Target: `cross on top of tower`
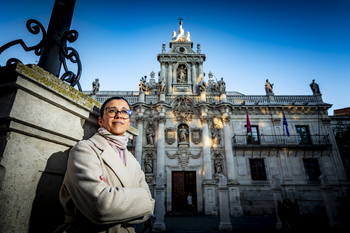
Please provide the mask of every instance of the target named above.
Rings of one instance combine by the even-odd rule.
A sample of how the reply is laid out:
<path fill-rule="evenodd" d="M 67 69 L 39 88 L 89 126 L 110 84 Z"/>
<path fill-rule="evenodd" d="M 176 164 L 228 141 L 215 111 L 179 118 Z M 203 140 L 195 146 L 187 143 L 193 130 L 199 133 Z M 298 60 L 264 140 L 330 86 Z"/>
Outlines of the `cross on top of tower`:
<path fill-rule="evenodd" d="M 179 24 L 182 24 L 182 20 L 184 20 L 184 19 L 180 17 L 178 20 L 180 20 Z"/>

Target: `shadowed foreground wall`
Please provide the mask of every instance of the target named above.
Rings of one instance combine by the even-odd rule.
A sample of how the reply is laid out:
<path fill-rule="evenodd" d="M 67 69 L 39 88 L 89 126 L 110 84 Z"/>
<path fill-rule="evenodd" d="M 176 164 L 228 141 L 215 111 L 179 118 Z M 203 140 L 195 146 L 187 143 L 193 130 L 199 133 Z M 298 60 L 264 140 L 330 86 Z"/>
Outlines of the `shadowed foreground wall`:
<path fill-rule="evenodd" d="M 96 131 L 98 114 L 93 110 L 101 107 L 99 103 L 81 92 L 35 65 L 26 66 L 20 63 L 0 68 L 0 198 L 0 232 L 51 232 L 62 223 L 63 211 L 58 200 L 58 192 L 64 176 L 69 150 L 78 141 L 89 137 Z"/>

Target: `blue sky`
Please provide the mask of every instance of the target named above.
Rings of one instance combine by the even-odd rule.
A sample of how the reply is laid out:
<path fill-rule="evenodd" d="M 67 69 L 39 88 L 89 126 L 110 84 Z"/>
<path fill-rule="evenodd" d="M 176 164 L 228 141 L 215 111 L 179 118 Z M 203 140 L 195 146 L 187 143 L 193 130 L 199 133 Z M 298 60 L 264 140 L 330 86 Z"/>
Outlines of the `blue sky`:
<path fill-rule="evenodd" d="M 166 43 L 166 48 L 168 52 L 172 33 L 179 30 L 178 17 L 183 17 L 183 29 L 190 32 L 195 51 L 197 43 L 201 44 L 201 50 L 206 56 L 206 61 L 203 66 L 207 81 L 210 70 L 217 79 L 223 77 L 227 85 L 227 91 L 237 91 L 246 95 L 265 95 L 264 84 L 267 78 L 274 86 L 274 94 L 279 95 L 312 95 L 309 85 L 314 78 L 319 85 L 324 102 L 334 104 L 328 113 L 332 115 L 334 109 L 350 107 L 350 0 L 320 0 L 316 1 L 306 0 L 265 0 L 167 1 L 142 1 L 136 0 L 118 1 L 106 0 L 102 1 L 84 0 L 77 0 L 71 27 L 80 33 L 77 41 L 68 45 L 78 50 L 83 66 L 81 81 L 83 90 L 91 90 L 94 79 L 99 78 L 101 86 L 99 90 L 110 91 L 136 91 L 141 77 L 160 70 L 157 54 L 162 51 L 162 43 Z M 35 1 L 13 0 L 11 1 L 2 1 L 0 9 L 0 46 L 15 39 L 23 39 L 28 46 L 36 45 L 41 39 L 41 35 L 33 35 L 28 32 L 25 25 L 27 20 L 32 18 L 38 20 L 47 29 L 54 2 L 54 0 L 39 0 Z M 18 45 L 5 51 L 0 57 L 0 64 L 4 66 L 8 58 L 16 57 L 25 64 L 36 63 L 40 59 L 32 52 L 26 52 Z M 76 70 L 76 66 L 71 66 L 72 70 Z"/>

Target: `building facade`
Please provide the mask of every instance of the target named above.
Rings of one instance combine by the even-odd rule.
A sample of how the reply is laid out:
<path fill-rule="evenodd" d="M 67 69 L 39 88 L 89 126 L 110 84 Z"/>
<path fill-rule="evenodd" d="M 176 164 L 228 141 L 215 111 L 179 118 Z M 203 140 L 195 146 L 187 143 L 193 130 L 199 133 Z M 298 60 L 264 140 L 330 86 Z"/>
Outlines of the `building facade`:
<path fill-rule="evenodd" d="M 194 50 L 189 31 L 185 35 L 181 21 L 178 33 L 174 32 L 167 52 L 165 43 L 157 57 L 160 65 L 157 81 L 152 70 L 149 82 L 145 76 L 140 80 L 139 91 L 122 92 L 118 91 L 95 91 L 93 97 L 102 104 L 110 96 L 122 96 L 126 98 L 135 112 L 130 123 L 137 129 L 139 134 L 134 139 L 130 149 L 140 163 L 153 194 L 162 183 L 164 187 L 160 205 L 164 211 L 184 210 L 188 208 L 186 197 L 190 192 L 193 197 L 196 211 L 211 214 L 219 211 L 218 186 L 220 178 L 227 180 L 229 207 L 231 216 L 275 214 L 274 194 L 277 189 L 281 198 L 298 199 L 303 213 L 314 213 L 325 206 L 321 190 L 322 184 L 319 179 L 320 175 L 327 177 L 334 197 L 345 197 L 349 191 L 349 185 L 338 150 L 327 111 L 332 105 L 323 101 L 319 87 L 314 81 L 310 84 L 312 95 L 281 96 L 273 94 L 273 87 L 267 79 L 265 85 L 266 95 L 244 95 L 240 93 L 227 91 L 224 79 L 214 81 L 211 71 L 206 79 L 203 67 L 206 57 L 201 51 L 200 43 Z"/>

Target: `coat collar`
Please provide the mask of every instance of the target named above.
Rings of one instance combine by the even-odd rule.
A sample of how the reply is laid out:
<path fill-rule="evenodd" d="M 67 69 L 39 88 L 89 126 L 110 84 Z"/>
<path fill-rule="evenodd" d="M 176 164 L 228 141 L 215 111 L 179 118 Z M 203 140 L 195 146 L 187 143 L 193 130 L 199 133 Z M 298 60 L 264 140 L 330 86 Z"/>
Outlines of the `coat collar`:
<path fill-rule="evenodd" d="M 97 132 L 94 136 L 89 139 L 96 147 L 102 151 L 100 155 L 105 164 L 111 169 L 121 182 L 122 186 L 127 188 L 132 186 L 132 180 L 127 168 L 131 161 L 130 160 L 129 151 L 126 150 L 126 155 L 127 159 L 126 160 L 127 166 L 125 166 L 117 153 L 108 143 L 106 139 L 98 133 Z"/>

